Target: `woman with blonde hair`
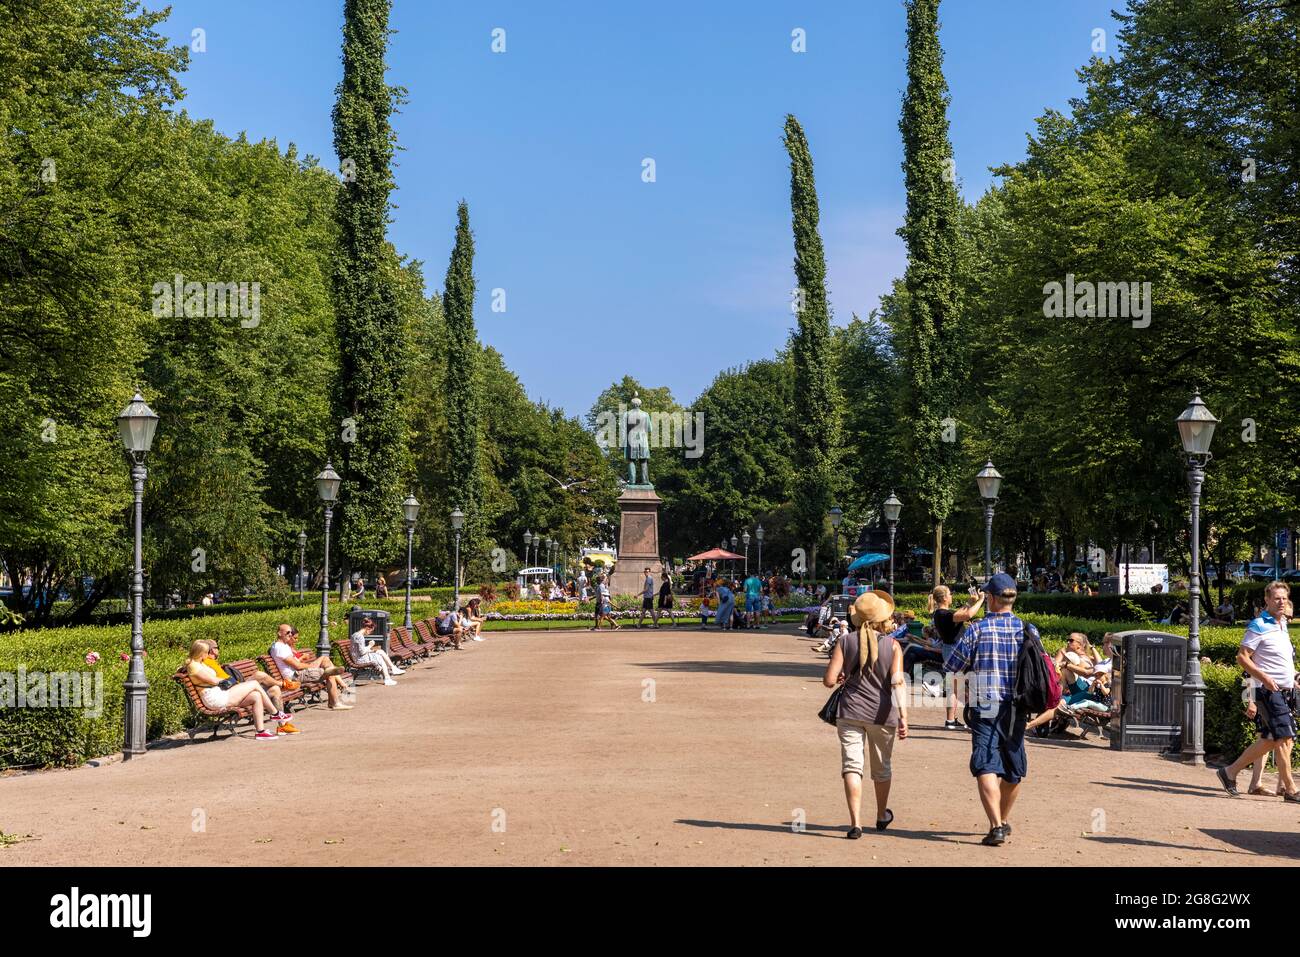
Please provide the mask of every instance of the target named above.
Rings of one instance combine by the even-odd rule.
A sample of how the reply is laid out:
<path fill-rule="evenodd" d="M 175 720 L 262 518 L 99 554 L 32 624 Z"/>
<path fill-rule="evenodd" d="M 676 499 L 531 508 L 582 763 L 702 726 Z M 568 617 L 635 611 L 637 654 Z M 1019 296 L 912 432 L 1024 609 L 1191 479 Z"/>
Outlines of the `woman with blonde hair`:
<path fill-rule="evenodd" d="M 238 682 L 227 689 L 221 687 L 215 671 L 203 661 L 209 654 L 208 644 L 201 639 L 191 643 L 185 667 L 205 706 L 212 710 L 219 711 L 237 707 L 251 707 L 257 740 L 274 740 L 278 735 L 264 728 L 264 715 L 273 715 L 279 718 L 279 713 L 265 692 L 256 681 Z M 284 715 L 282 720 L 287 720 L 288 716 Z"/>
<path fill-rule="evenodd" d="M 980 610 L 984 601 L 984 593 L 971 589 L 973 601 L 959 609 L 951 609 L 952 593 L 948 586 L 939 583 L 929 594 L 927 603 L 932 619 L 928 629 L 932 641 L 938 643 L 936 650 L 941 657 L 941 662 L 946 661 L 954 647 L 963 628 Z M 951 675 L 946 675 L 947 691 L 945 730 L 961 730 L 965 727 L 957 719 L 958 705 L 955 684 Z"/>
<path fill-rule="evenodd" d="M 824 676 L 824 685 L 833 688 L 843 684 L 835 719 L 841 750 L 841 774 L 850 817 L 849 839 L 860 839 L 863 830 L 859 823 L 864 759 L 868 753 L 876 800 L 876 831 L 884 831 L 895 818 L 887 803 L 892 779 L 891 759 L 895 738 L 906 739 L 908 734 L 903 657 L 897 641 L 891 637 L 894 602 L 888 593 L 866 592 L 856 597 L 850 616 L 851 627 L 836 643 Z"/>

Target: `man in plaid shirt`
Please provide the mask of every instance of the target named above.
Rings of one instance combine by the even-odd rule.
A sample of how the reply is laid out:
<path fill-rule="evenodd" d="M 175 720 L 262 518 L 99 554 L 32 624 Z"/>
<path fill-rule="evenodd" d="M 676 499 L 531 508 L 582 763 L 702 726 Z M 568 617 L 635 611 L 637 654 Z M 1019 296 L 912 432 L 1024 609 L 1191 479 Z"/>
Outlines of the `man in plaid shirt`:
<path fill-rule="evenodd" d="M 966 721 L 972 734 L 971 774 L 976 778 L 981 801 L 990 823 L 990 830 L 981 843 L 991 847 L 1004 844 L 1011 831 L 1008 818 L 1027 768 L 1024 743 L 1025 717 L 1017 712 L 1013 701 L 1016 658 L 1026 633 L 1037 637 L 1036 629 L 1011 613 L 1017 593 L 1015 580 L 1003 572 L 991 576 L 984 589 L 989 596 L 986 616 L 968 625 L 945 660 L 945 671 L 968 673 Z"/>

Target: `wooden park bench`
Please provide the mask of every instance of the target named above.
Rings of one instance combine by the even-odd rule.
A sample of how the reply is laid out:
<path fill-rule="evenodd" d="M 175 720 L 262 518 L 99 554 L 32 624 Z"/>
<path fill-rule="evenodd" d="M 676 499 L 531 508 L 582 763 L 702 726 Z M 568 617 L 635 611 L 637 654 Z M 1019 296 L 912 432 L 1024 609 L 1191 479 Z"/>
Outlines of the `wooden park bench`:
<path fill-rule="evenodd" d="M 410 634 L 404 626 L 397 626 L 390 631 L 389 640 L 390 655 L 396 659 L 397 655 L 393 654 L 394 647 L 399 649 L 407 655 L 407 660 L 423 659 L 429 657 L 435 649 L 431 646 L 418 643 L 412 640 Z"/>
<path fill-rule="evenodd" d="M 171 676 L 182 688 L 198 721 L 194 727 L 187 729 L 191 742 L 205 725 L 210 725 L 213 730 L 211 739 L 217 738 L 222 724 L 229 722 L 232 737 L 236 732 L 234 726 L 239 720 L 252 717 L 252 707 L 231 707 L 219 710 L 210 708 L 203 702 L 199 689 L 195 686 L 183 665 Z"/>
<path fill-rule="evenodd" d="M 454 644 L 454 637 L 450 635 L 439 635 L 436 630 L 436 619 L 426 619 L 414 622 L 415 631 L 421 642 L 436 649 L 443 649 Z"/>
<path fill-rule="evenodd" d="M 308 703 L 318 703 L 322 694 L 326 692 L 326 678 L 313 682 L 298 681 L 299 687 L 291 691 L 282 691 L 286 696 L 286 704 L 289 694 L 298 694 Z M 272 677 L 283 682 L 288 679 L 271 655 L 267 654 L 258 656 L 257 660 L 262 666 L 263 670 Z M 303 656 L 307 652 L 297 652 L 297 657 L 305 661 Z"/>
<path fill-rule="evenodd" d="M 256 661 L 249 659 L 244 659 L 223 664 L 224 668 L 237 673 L 241 681 L 256 680 L 255 676 L 259 671 Z M 281 687 L 280 691 L 283 703 L 286 711 L 291 711 L 292 702 L 302 701 L 304 693 L 301 687 L 291 690 Z M 274 672 L 264 664 L 262 670 L 278 681 L 283 680 L 277 668 Z"/>

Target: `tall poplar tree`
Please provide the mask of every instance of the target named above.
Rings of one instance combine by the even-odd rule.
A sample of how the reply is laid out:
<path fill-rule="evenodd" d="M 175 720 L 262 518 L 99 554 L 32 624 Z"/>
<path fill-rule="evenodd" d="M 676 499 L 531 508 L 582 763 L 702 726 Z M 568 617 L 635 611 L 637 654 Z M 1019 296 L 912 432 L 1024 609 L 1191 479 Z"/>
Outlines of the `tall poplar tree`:
<path fill-rule="evenodd" d="M 449 461 L 449 492 L 452 503 L 466 514 L 461 547 L 462 562 L 473 568 L 487 559 L 484 531 L 486 527 L 480 453 L 480 392 L 479 351 L 473 315 L 475 284 L 473 269 L 474 247 L 466 202 L 459 203 L 456 237 L 446 276 L 443 303 L 448 337 L 446 390 Z"/>
<path fill-rule="evenodd" d="M 943 524 L 952 509 L 957 480 L 958 453 L 955 417 L 958 391 L 956 351 L 959 314 L 958 287 L 960 210 L 946 111 L 949 97 L 942 69 L 942 51 L 938 36 L 938 0 L 909 0 L 907 7 L 907 84 L 900 123 L 903 141 L 907 215 L 899 234 L 907 244 L 908 262 L 904 284 L 907 293 L 901 351 L 905 369 L 904 420 L 907 424 L 912 488 L 934 524 L 934 581 L 940 581 L 943 551 Z"/>
<path fill-rule="evenodd" d="M 385 254 L 395 137 L 389 119 L 404 90 L 387 85 L 384 78 L 390 0 L 344 0 L 343 73 L 333 114 L 335 147 L 343 179 L 336 210 L 339 232 L 333 279 L 340 365 L 335 391 L 336 431 L 333 440 L 343 478 L 340 547 L 343 570 L 358 566 L 369 569 L 398 552 L 405 455 L 404 421 L 400 401 L 405 374 L 406 336 L 390 274 L 386 270 Z"/>
<path fill-rule="evenodd" d="M 817 547 L 835 491 L 836 466 L 840 445 L 841 420 L 840 397 L 835 383 L 824 251 L 818 228 L 819 214 L 812 159 L 804 132 L 794 115 L 786 116 L 785 142 L 790 158 L 792 219 L 795 250 L 794 268 L 798 285 L 795 294 L 796 327 L 791 338 L 791 351 L 795 369 L 795 436 L 801 463 L 795 475 L 793 507 L 795 534 L 801 539 L 812 543 L 812 571 L 816 568 Z"/>

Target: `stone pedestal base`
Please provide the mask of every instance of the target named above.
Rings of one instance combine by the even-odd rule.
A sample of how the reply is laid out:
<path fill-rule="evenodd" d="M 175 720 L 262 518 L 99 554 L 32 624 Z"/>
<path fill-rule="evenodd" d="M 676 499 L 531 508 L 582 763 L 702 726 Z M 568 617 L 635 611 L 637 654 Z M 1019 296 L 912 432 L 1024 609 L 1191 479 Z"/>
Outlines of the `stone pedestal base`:
<path fill-rule="evenodd" d="M 656 593 L 663 568 L 659 552 L 657 517 L 662 500 L 651 487 L 628 486 L 618 499 L 621 515 L 617 561 L 610 583 L 611 593 L 617 595 L 640 595 L 643 591 L 645 568 L 649 567 L 655 579 Z"/>

